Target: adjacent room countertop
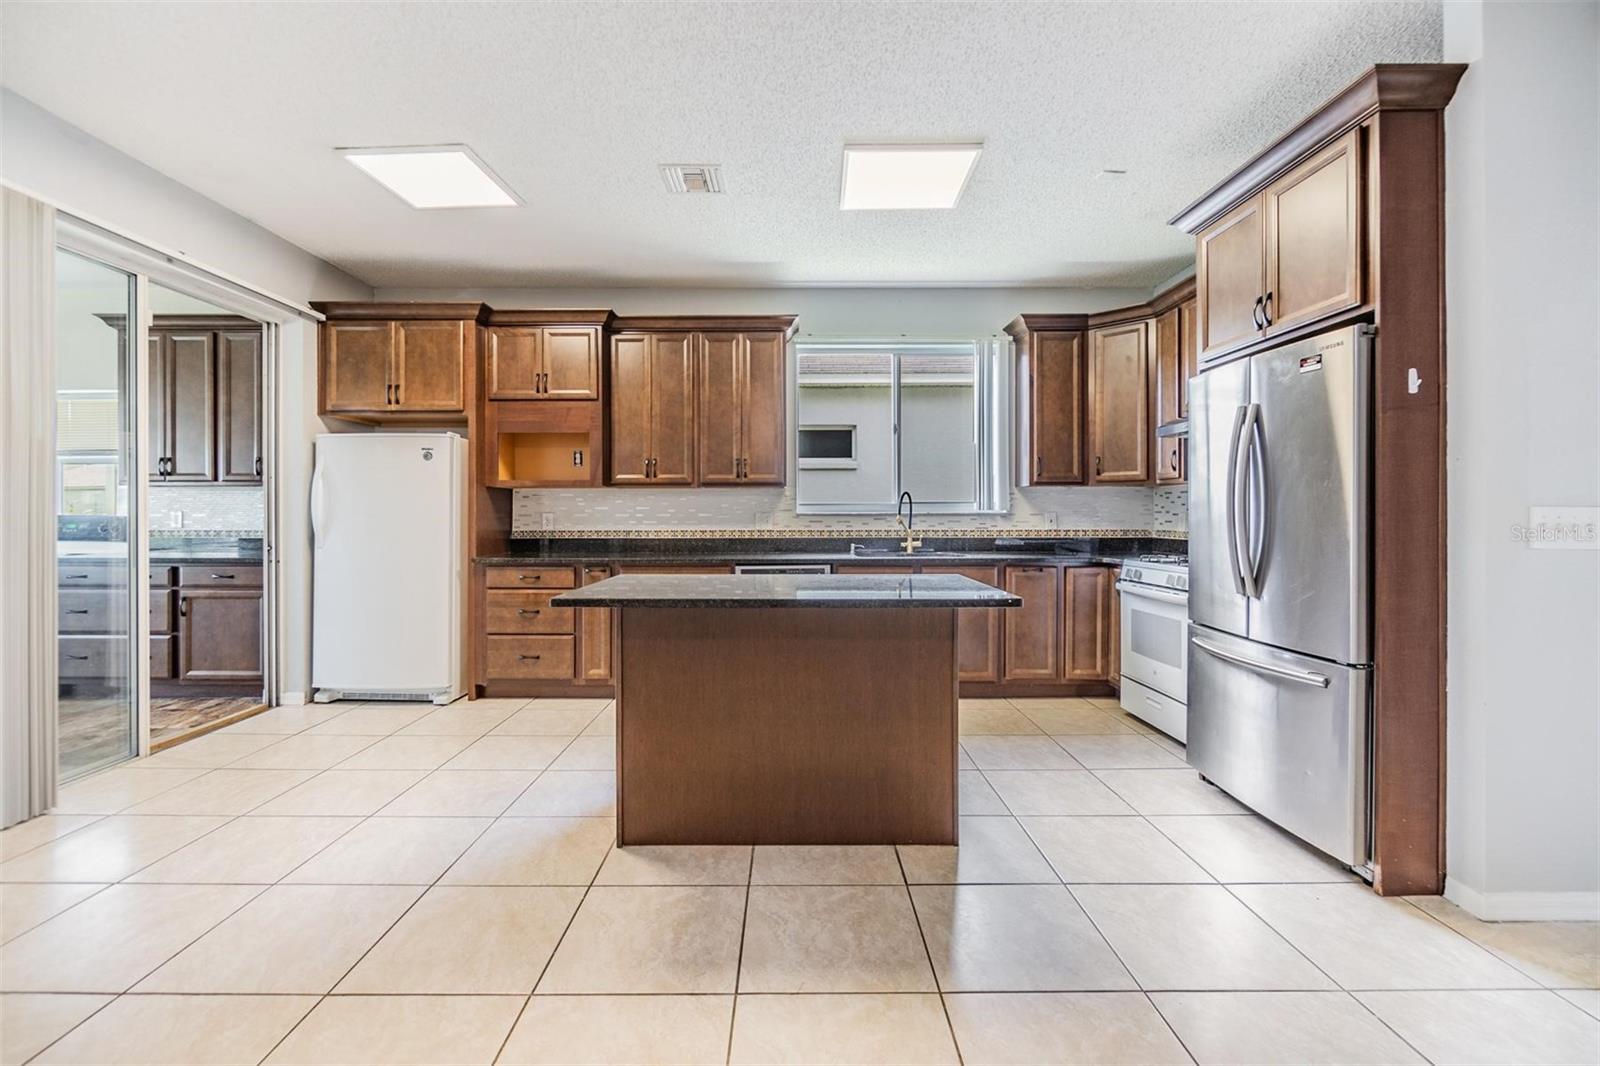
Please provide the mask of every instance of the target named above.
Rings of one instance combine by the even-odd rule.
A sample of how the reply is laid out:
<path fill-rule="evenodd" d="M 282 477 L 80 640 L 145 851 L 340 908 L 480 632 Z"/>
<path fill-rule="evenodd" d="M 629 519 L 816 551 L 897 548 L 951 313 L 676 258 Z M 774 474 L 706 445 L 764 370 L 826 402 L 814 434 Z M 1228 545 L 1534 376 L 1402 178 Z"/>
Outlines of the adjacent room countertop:
<path fill-rule="evenodd" d="M 735 608 L 790 607 L 867 608 L 958 608 L 1022 606 L 1021 597 L 959 575 L 689 575 L 625 574 L 560 594 L 550 601 L 555 606 L 594 607 Z"/>

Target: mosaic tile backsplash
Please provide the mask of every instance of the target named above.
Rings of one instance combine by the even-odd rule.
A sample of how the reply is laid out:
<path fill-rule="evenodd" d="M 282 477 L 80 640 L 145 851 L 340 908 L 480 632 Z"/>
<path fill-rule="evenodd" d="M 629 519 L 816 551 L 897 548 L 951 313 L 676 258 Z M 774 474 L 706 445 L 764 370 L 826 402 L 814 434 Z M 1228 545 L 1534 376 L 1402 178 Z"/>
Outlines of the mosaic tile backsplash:
<path fill-rule="evenodd" d="M 149 528 L 156 531 L 202 531 L 208 533 L 242 534 L 260 536 L 264 526 L 264 494 L 261 485 L 150 485 L 148 492 Z"/>
<path fill-rule="evenodd" d="M 793 493 L 783 488 L 633 489 L 515 490 L 511 532 L 517 539 L 596 533 L 670 535 L 675 531 L 783 531 L 795 533 L 888 532 L 898 528 L 892 515 L 823 515 L 795 513 Z M 1167 527 L 1157 525 L 1152 489 L 1142 486 L 1116 487 L 1063 486 L 1014 490 L 1010 513 L 1001 515 L 916 515 L 916 529 L 933 533 L 1005 531 L 1008 535 L 1060 536 L 1069 530 L 1089 534 L 1136 536 L 1161 528 L 1181 531 L 1185 525 L 1186 493 L 1166 502 Z"/>
<path fill-rule="evenodd" d="M 1156 487 L 1153 492 L 1152 523 L 1153 531 L 1165 533 L 1171 532 L 1186 533 L 1188 528 L 1188 491 L 1186 485 Z"/>

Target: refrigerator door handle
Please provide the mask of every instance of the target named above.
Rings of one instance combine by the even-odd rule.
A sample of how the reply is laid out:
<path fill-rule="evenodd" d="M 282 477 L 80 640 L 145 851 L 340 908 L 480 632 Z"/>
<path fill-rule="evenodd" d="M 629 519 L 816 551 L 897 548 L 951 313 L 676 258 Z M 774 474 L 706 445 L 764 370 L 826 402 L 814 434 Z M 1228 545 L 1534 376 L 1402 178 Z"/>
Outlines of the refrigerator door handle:
<path fill-rule="evenodd" d="M 1236 588 L 1247 597 L 1259 599 L 1259 588 L 1255 580 L 1251 547 L 1253 524 L 1251 508 L 1252 473 L 1255 467 L 1254 447 L 1260 404 L 1252 403 L 1242 408 L 1234 445 L 1235 460 L 1230 464 L 1231 509 L 1229 526 L 1231 551 L 1236 571 Z"/>
<path fill-rule="evenodd" d="M 1253 671 L 1296 683 L 1326 689 L 1331 683 L 1328 676 L 1314 672 L 1260 662 L 1227 650 L 1197 636 L 1191 636 L 1191 644 L 1217 658 Z"/>
<path fill-rule="evenodd" d="M 1267 537 L 1268 487 L 1267 454 L 1260 403 L 1252 403 L 1247 418 L 1249 441 L 1249 469 L 1250 495 L 1245 511 L 1249 521 L 1247 553 L 1243 559 L 1247 585 L 1253 597 L 1260 599 L 1262 587 L 1262 571 Z"/>
<path fill-rule="evenodd" d="M 1247 595 L 1242 565 L 1238 550 L 1240 527 L 1241 476 L 1240 456 L 1241 440 L 1248 408 L 1241 404 L 1236 410 L 1231 438 L 1227 470 L 1225 511 L 1226 521 L 1226 543 L 1230 573 L 1236 594 Z"/>
<path fill-rule="evenodd" d="M 314 537 L 314 548 L 322 548 L 325 543 L 325 516 L 326 504 L 323 471 L 322 465 L 318 463 L 313 474 L 311 493 L 310 518 Z"/>

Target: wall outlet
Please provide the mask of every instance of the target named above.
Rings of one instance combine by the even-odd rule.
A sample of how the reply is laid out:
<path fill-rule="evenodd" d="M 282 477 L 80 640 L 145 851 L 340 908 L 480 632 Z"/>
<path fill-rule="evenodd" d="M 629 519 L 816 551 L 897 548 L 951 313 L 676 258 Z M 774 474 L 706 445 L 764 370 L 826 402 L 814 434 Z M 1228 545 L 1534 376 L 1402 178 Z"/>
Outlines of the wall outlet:
<path fill-rule="evenodd" d="M 181 529 L 183 526 L 183 511 L 180 509 L 174 509 L 169 511 L 168 516 L 171 527 L 175 529 Z"/>
<path fill-rule="evenodd" d="M 1055 511 L 1050 511 L 1045 513 L 1045 523 L 1048 528 L 1057 528 L 1059 525 L 1059 513 Z"/>
<path fill-rule="evenodd" d="M 540 515 L 541 528 L 548 530 L 555 528 L 555 516 L 553 512 L 541 512 Z"/>

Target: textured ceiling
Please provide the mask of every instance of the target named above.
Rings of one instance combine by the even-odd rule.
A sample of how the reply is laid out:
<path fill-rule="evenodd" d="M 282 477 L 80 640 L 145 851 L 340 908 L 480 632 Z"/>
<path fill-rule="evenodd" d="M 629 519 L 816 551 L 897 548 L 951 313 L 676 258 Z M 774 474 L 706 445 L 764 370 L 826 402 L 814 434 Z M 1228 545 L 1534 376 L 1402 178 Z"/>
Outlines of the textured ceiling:
<path fill-rule="evenodd" d="M 1163 221 L 1375 61 L 1436 61 L 1442 20 L 1438 3 L 711 3 L 113 4 L 12 2 L 3 5 L 0 82 L 88 132 L 376 286 L 921 284 L 1152 285 L 1189 259 L 1191 243 Z M 836 208 L 842 143 L 898 139 L 982 140 L 987 146 L 958 209 L 946 212 L 841 212 Z M 334 146 L 468 142 L 528 203 L 515 209 L 415 212 L 333 153 Z M 671 196 L 658 177 L 658 162 L 721 162 L 726 195 Z M 1096 178 L 1107 167 L 1129 170 L 1121 180 Z"/>

